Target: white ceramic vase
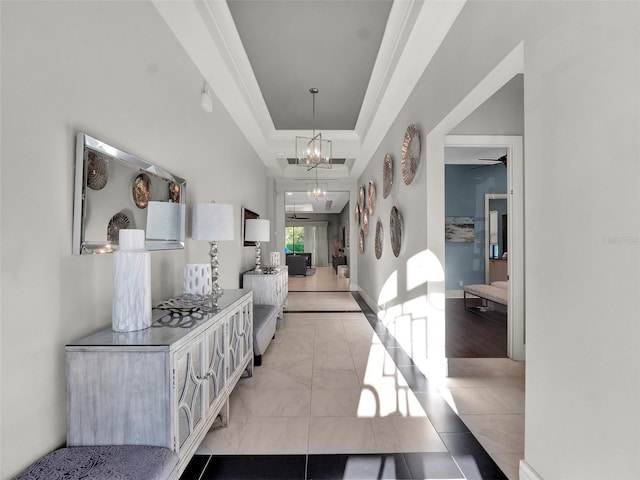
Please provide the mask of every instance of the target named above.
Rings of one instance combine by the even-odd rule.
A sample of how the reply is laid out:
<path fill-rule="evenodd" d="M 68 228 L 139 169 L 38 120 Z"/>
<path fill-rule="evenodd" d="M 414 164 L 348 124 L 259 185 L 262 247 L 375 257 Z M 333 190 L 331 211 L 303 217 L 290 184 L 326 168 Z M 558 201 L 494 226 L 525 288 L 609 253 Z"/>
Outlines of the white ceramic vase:
<path fill-rule="evenodd" d="M 185 264 L 184 275 L 183 293 L 188 294 L 194 294 L 209 295 L 212 293 L 211 266 L 209 263 L 203 263 L 199 264 Z"/>
<path fill-rule="evenodd" d="M 112 329 L 117 332 L 128 332 L 140 330 L 150 327 L 152 318 L 150 259 L 150 252 L 144 249 L 145 239 L 144 230 L 127 229 L 119 231 L 119 248 L 114 254 L 113 289 L 112 324 Z"/>

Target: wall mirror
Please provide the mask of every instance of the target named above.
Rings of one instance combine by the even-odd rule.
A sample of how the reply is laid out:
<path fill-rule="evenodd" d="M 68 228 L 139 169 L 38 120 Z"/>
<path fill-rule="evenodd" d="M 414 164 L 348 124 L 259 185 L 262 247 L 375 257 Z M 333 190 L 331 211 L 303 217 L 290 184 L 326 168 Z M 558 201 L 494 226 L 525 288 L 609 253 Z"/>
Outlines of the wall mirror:
<path fill-rule="evenodd" d="M 145 230 L 147 250 L 184 249 L 186 181 L 153 164 L 122 151 L 84 133 L 79 132 L 76 147 L 73 240 L 73 254 L 91 254 L 110 253 L 118 249 L 119 230 L 128 228 Z"/>

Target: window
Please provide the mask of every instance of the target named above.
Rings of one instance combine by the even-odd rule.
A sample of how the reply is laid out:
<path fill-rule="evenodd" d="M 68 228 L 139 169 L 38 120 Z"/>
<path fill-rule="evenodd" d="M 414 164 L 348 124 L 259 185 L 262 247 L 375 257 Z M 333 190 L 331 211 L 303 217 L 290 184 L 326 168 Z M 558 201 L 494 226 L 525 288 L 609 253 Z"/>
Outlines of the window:
<path fill-rule="evenodd" d="M 305 251 L 304 244 L 304 226 L 290 226 L 285 228 L 285 253 L 302 253 Z"/>

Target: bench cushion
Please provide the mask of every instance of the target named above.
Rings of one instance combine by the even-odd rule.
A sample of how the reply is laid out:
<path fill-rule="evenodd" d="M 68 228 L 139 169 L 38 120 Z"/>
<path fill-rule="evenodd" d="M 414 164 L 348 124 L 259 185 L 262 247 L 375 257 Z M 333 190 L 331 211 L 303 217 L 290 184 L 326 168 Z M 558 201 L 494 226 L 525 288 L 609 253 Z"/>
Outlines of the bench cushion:
<path fill-rule="evenodd" d="M 253 317 L 254 356 L 262 355 L 265 351 L 274 335 L 276 330 L 278 310 L 276 306 L 270 305 L 258 305 L 254 304 Z"/>
<path fill-rule="evenodd" d="M 468 285 L 464 287 L 464 292 L 504 305 L 508 305 L 508 289 L 497 286 L 481 284 L 475 284 L 473 285 Z"/>
<path fill-rule="evenodd" d="M 150 480 L 177 480 L 177 474 L 178 454 L 166 448 L 150 446 L 128 445 L 118 446 L 90 446 L 61 448 L 50 453 L 35 462 L 22 473 L 17 476 L 16 480 L 62 479 L 67 480 L 83 479 L 102 480 L 118 479 L 129 480 L 138 480 L 142 478 Z"/>

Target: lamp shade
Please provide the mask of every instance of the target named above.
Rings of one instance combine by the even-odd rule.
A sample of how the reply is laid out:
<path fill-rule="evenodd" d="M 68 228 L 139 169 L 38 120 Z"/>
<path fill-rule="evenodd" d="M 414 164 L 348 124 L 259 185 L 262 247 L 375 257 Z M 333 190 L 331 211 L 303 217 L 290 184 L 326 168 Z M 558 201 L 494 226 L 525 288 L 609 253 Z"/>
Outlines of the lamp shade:
<path fill-rule="evenodd" d="M 193 205 L 192 212 L 192 239 L 196 240 L 219 241 L 234 240 L 234 228 L 233 205 L 213 203 L 199 203 Z"/>
<path fill-rule="evenodd" d="M 248 241 L 264 242 L 269 241 L 270 237 L 270 224 L 269 220 L 257 219 L 247 219 L 246 222 L 245 239 Z"/>
<path fill-rule="evenodd" d="M 184 228 L 185 204 L 156 201 L 148 201 L 146 232 L 147 239 L 154 240 L 173 240 L 184 241 Z"/>

